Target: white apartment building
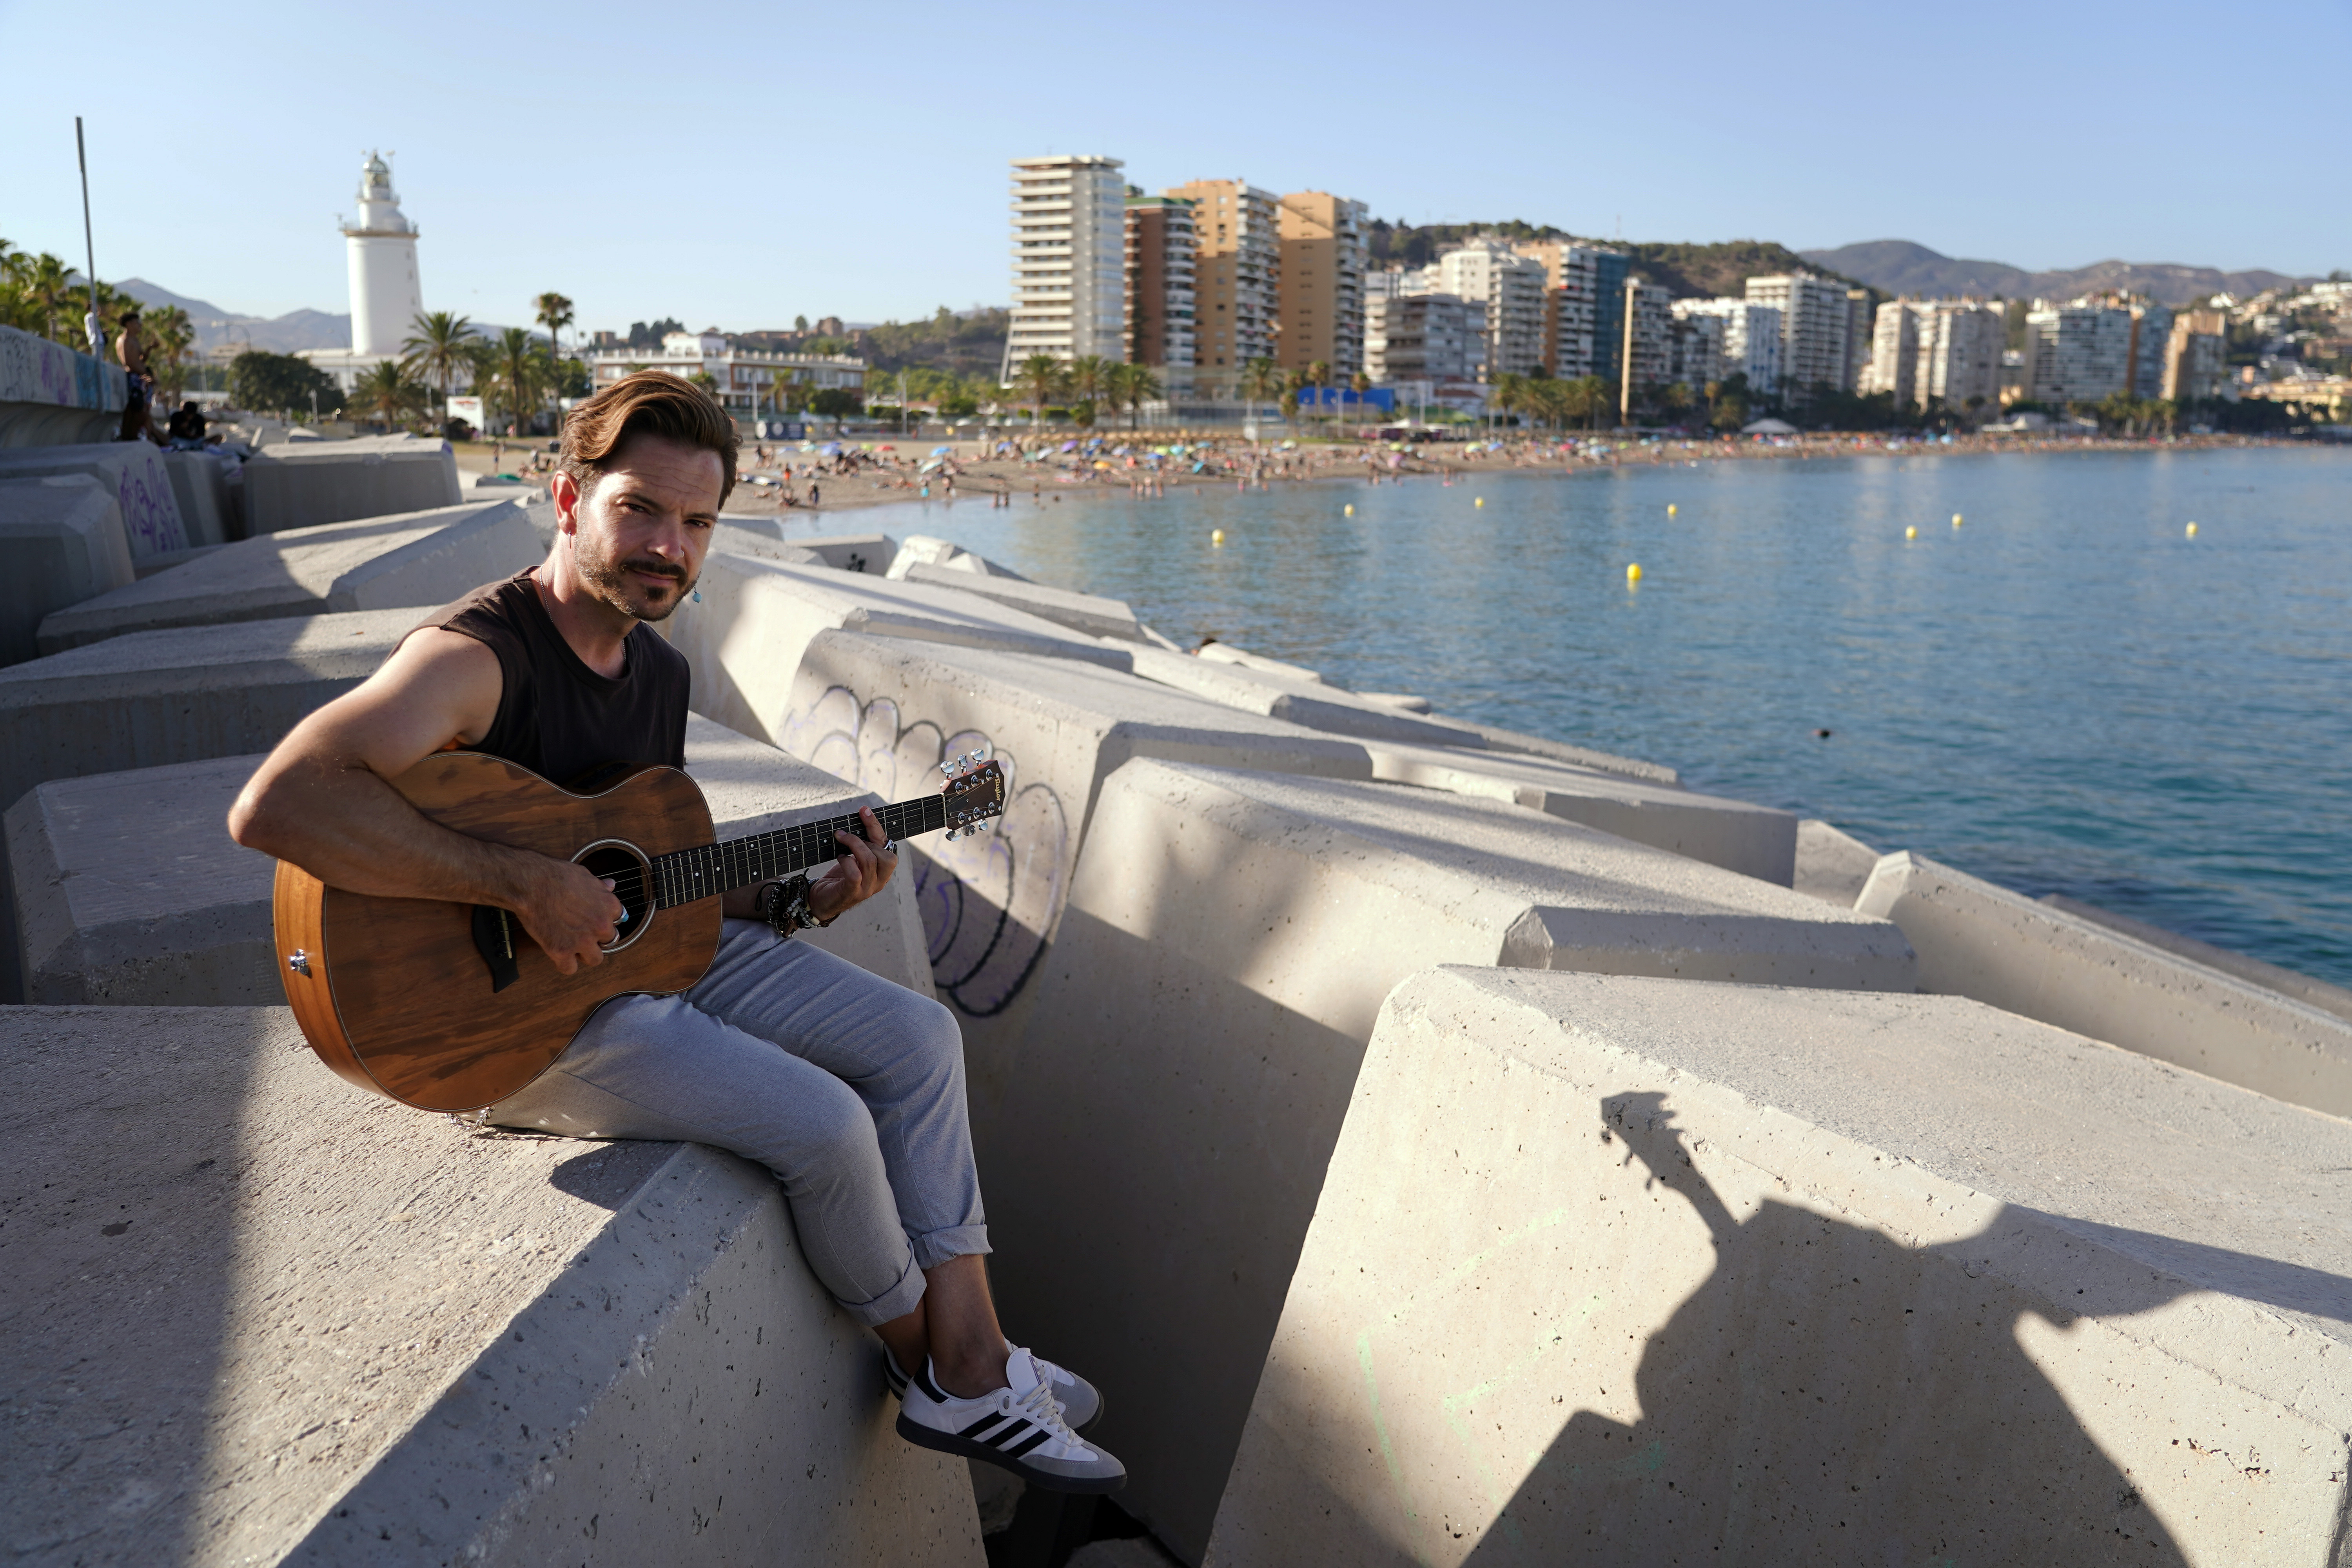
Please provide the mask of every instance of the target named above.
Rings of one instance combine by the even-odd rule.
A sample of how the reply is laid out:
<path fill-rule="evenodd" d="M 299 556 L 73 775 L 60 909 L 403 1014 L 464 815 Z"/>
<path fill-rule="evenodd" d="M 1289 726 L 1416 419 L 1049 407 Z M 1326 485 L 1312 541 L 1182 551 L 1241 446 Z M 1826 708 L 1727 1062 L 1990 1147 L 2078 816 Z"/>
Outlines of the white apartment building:
<path fill-rule="evenodd" d="M 1722 379 L 1727 319 L 1719 314 L 1686 313 L 1680 307 L 1688 301 L 1675 301 L 1671 309 L 1667 380 L 1681 383 L 1697 394 L 1708 384 Z"/>
<path fill-rule="evenodd" d="M 639 369 L 662 370 L 687 379 L 699 373 L 709 376 L 721 405 L 738 416 L 751 418 L 766 407 L 781 409 L 777 381 L 819 390 L 842 387 L 863 396 L 867 364 L 862 358 L 789 353 L 736 348 L 729 338 L 714 331 L 667 333 L 659 350 L 602 349 L 585 355 L 593 385 L 598 391 Z"/>
<path fill-rule="evenodd" d="M 1969 300 L 1895 300 L 1879 305 L 1871 339 L 1871 358 L 1859 390 L 1892 393 L 1897 406 L 1927 407 L 1937 403 L 1955 410 L 1966 408 L 1973 398 L 1984 405 L 1999 405 L 2002 351 L 2006 342 L 2006 317 L 2001 306 Z"/>
<path fill-rule="evenodd" d="M 1784 395 L 1798 400 L 1807 396 L 1815 385 L 1851 391 L 1855 366 L 1851 346 L 1854 307 L 1846 286 L 1805 272 L 1749 278 L 1745 286 L 1746 301 L 1781 311 L 1781 361 L 1780 377 Z"/>
<path fill-rule="evenodd" d="M 1783 317 L 1779 309 L 1743 299 L 1720 298 L 1675 300 L 1671 307 L 1675 319 L 1686 324 L 1708 318 L 1723 322 L 1717 373 L 1707 379 L 1723 380 L 1736 374 L 1745 374 L 1749 391 L 1763 396 L 1776 394 L 1780 381 Z M 1692 381 L 1695 391 L 1701 383 Z"/>
<path fill-rule="evenodd" d="M 1420 382 L 1433 387 L 1480 381 L 1487 334 L 1484 304 L 1440 291 L 1375 296 L 1367 302 L 1365 371 L 1375 383 L 1388 387 Z"/>
<path fill-rule="evenodd" d="M 2082 300 L 2064 304 L 2036 301 L 2027 316 L 2023 385 L 2031 400 L 2061 406 L 2076 402 L 2095 402 L 2128 387 L 2134 321 L 2129 308 Z"/>
<path fill-rule="evenodd" d="M 1647 393 L 1673 382 L 1671 294 L 1665 288 L 1631 278 L 1624 286 L 1624 331 L 1619 347 L 1626 368 L 1621 386 L 1621 406 L 1629 408 L 1643 400 Z"/>
<path fill-rule="evenodd" d="M 1545 365 L 1549 357 L 1545 343 L 1547 270 L 1539 260 L 1519 255 L 1505 241 L 1481 237 L 1443 255 L 1435 265 L 1434 291 L 1483 303 L 1486 316 L 1487 379 L 1507 374 L 1527 374 Z"/>
<path fill-rule="evenodd" d="M 2135 396 L 2150 399 L 2161 396 L 2166 375 L 2173 313 L 2167 306 L 2150 302 L 2136 302 L 2130 307 L 2133 321 L 2127 384 Z"/>
<path fill-rule="evenodd" d="M 1020 362 L 1042 353 L 1065 361 L 1085 356 L 1125 359 L 1125 185 L 1120 160 L 1093 155 L 1060 155 L 1012 161 L 1013 303 L 1003 376 L 1007 380 Z"/>

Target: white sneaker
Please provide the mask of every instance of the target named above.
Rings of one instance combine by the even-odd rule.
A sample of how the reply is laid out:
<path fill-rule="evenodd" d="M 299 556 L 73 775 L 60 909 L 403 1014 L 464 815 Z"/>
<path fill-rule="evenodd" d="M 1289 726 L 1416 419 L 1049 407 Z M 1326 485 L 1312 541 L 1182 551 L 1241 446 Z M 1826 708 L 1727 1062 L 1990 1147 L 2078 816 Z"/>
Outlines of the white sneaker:
<path fill-rule="evenodd" d="M 1052 1385 L 1040 1375 L 1038 1363 L 1026 1349 L 1014 1349 L 1005 1365 L 1009 1387 L 970 1399 L 954 1397 L 939 1385 L 930 1363 L 907 1385 L 896 1429 L 903 1438 L 922 1447 L 999 1465 L 1044 1490 L 1103 1494 L 1118 1489 L 1127 1479 L 1123 1465 L 1106 1451 L 1079 1438 L 1066 1423 Z"/>
<path fill-rule="evenodd" d="M 1106 1402 L 1098 1390 L 1087 1379 L 1031 1352 L 1039 1377 L 1051 1386 L 1055 1399 L 1062 1405 L 1064 1421 L 1075 1432 L 1082 1434 L 1100 1419 Z M 910 1379 L 887 1346 L 883 1347 L 885 1384 L 891 1395 L 902 1399 Z M 1007 1355 L 1017 1348 L 1006 1341 Z"/>

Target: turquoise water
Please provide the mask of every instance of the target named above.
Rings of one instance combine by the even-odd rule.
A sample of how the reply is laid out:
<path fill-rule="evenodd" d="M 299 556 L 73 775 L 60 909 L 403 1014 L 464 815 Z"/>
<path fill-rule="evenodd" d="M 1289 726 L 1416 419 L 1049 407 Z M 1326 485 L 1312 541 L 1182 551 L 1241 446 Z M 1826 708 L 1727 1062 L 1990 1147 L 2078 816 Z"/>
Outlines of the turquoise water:
<path fill-rule="evenodd" d="M 1420 692 L 1444 710 L 1675 764 L 1691 786 L 1822 816 L 1882 849 L 1908 847 L 2032 895 L 2058 891 L 2340 984 L 2352 984 L 2352 451 L 2294 449 L 1748 461 L 1560 475 L 1506 471 L 1461 481 L 1184 492 L 1154 501 L 1100 496 L 993 511 L 979 501 L 894 511 L 887 527 L 939 532 L 1043 581 L 1128 599 L 1147 620 L 1187 644 L 1209 633 L 1367 689 Z"/>

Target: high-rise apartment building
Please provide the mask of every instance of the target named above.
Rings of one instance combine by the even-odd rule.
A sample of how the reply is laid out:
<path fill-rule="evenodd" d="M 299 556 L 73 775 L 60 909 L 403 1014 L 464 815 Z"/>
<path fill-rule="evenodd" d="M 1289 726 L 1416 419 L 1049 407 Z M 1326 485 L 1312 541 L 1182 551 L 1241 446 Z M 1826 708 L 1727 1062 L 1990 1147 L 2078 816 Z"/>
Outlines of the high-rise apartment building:
<path fill-rule="evenodd" d="M 2060 406 L 2077 402 L 2095 402 L 2128 387 L 2134 323 L 2129 309 L 2121 305 L 2080 300 L 2062 305 L 2037 300 L 2027 315 L 2022 384 L 2027 395 L 2034 401 Z"/>
<path fill-rule="evenodd" d="M 1507 374 L 1527 374 L 1545 365 L 1547 357 L 1545 342 L 1547 270 L 1539 260 L 1519 255 L 1505 241 L 1481 236 L 1441 256 L 1436 265 L 1438 291 L 1481 303 L 1486 307 L 1487 379 Z"/>
<path fill-rule="evenodd" d="M 1780 373 L 1784 395 L 1793 400 L 1805 399 L 1815 386 L 1851 391 L 1855 366 L 1850 346 L 1854 306 L 1846 286 L 1805 272 L 1748 278 L 1744 288 L 1748 302 L 1771 307 L 1781 311 L 1782 349 Z"/>
<path fill-rule="evenodd" d="M 2174 316 L 2170 329 L 2163 378 L 2158 391 L 2163 398 L 2191 404 L 2220 396 L 2226 372 L 2225 354 L 2227 323 L 2221 310 L 2193 310 Z"/>
<path fill-rule="evenodd" d="M 1656 389 L 1671 383 L 1671 295 L 1665 288 L 1634 277 L 1624 283 L 1620 348 L 1621 363 L 1620 406 L 1627 414 Z"/>
<path fill-rule="evenodd" d="M 1062 155 L 1013 160 L 1013 305 L 1003 377 L 1009 381 L 1014 365 L 1040 353 L 1063 360 L 1084 356 L 1125 359 L 1125 185 L 1118 159 L 1087 155 Z"/>
<path fill-rule="evenodd" d="M 1318 192 L 1301 192 L 1281 196 L 1278 208 L 1279 259 L 1277 361 L 1286 368 L 1303 370 L 1318 362 L 1328 365 L 1337 384 L 1364 370 L 1366 246 L 1363 238 L 1368 213 L 1365 204 Z"/>
<path fill-rule="evenodd" d="M 1847 309 L 1847 352 L 1841 388 L 1850 391 L 1857 389 L 1863 375 L 1871 363 L 1873 352 L 1873 329 L 1874 310 L 1870 291 L 1865 288 L 1850 288 L 1846 290 Z"/>
<path fill-rule="evenodd" d="M 1375 382 L 1387 386 L 1424 383 L 1423 399 L 1430 397 L 1437 387 L 1476 381 L 1483 360 L 1486 331 L 1483 306 L 1441 291 L 1377 296 L 1368 303 L 1366 339 L 1366 372 Z"/>
<path fill-rule="evenodd" d="M 1623 287 L 1630 258 L 1622 252 L 1568 240 L 1517 241 L 1514 252 L 1544 267 L 1547 280 L 1542 362 L 1549 374 L 1567 380 L 1594 374 L 1614 381 L 1622 342 L 1622 308 Z"/>
<path fill-rule="evenodd" d="M 2168 307 L 2147 301 L 2135 301 L 2130 307 L 2132 329 L 2126 384 L 2134 396 L 2151 400 L 2161 395 L 2173 315 Z"/>
<path fill-rule="evenodd" d="M 1197 244 L 1196 279 L 1195 364 L 1209 379 L 1233 380 L 1251 359 L 1275 357 L 1280 284 L 1278 221 L 1275 196 L 1243 181 L 1207 180 L 1170 187 L 1161 194 L 1192 202 Z"/>
<path fill-rule="evenodd" d="M 1780 380 L 1782 319 L 1780 310 L 1743 299 L 1719 298 L 1675 300 L 1671 308 L 1675 319 L 1687 323 L 1702 318 L 1718 319 L 1723 323 L 1720 354 L 1717 374 L 1708 379 L 1720 381 L 1735 374 L 1744 374 L 1750 391 L 1762 396 L 1776 394 Z M 1701 383 L 1692 381 L 1693 391 L 1701 390 Z"/>
<path fill-rule="evenodd" d="M 1722 378 L 1727 322 L 1723 316 L 1707 314 L 1685 314 L 1679 308 L 1683 301 L 1675 301 L 1671 311 L 1667 377 L 1670 382 L 1682 384 L 1696 393 Z"/>
<path fill-rule="evenodd" d="M 1969 300 L 1893 300 L 1877 307 L 1867 372 L 1858 383 L 1858 390 L 1892 394 L 1898 407 L 1940 405 L 1957 410 L 1977 404 L 1999 405 L 2001 359 L 2006 341 L 2006 317 L 2001 306 Z"/>
<path fill-rule="evenodd" d="M 1181 198 L 1138 195 L 1125 200 L 1125 276 L 1129 340 L 1125 358 L 1136 363 L 1189 372 L 1195 363 L 1197 237 L 1192 205 Z"/>

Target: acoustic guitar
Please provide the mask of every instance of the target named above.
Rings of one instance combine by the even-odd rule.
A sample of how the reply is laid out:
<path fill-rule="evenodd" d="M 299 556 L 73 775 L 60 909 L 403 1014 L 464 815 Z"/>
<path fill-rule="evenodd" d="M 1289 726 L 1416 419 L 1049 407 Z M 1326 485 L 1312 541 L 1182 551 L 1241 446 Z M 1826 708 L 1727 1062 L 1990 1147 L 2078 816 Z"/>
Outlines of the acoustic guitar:
<path fill-rule="evenodd" d="M 373 897 L 331 888 L 289 862 L 278 863 L 274 894 L 275 931 L 289 1002 L 308 1041 L 325 1065 L 353 1084 L 419 1110 L 462 1112 L 489 1106 L 519 1090 L 556 1061 L 598 1006 L 618 994 L 681 993 L 698 982 L 715 955 L 721 931 L 720 897 L 837 858 L 836 830 L 865 837 L 855 814 L 715 844 L 711 816 L 698 788 L 684 772 L 665 766 L 609 770 L 625 777 L 593 794 L 563 788 L 505 760 L 476 752 L 437 752 L 392 782 L 426 817 L 470 837 L 575 861 L 611 881 L 624 910 L 602 963 L 564 976 L 507 910 L 424 900 Z M 955 837 L 1003 812 L 1003 766 L 974 752 L 941 765 L 949 777 L 943 794 L 878 808 L 877 815 L 889 838 L 902 841 L 944 828 Z"/>

